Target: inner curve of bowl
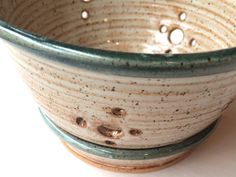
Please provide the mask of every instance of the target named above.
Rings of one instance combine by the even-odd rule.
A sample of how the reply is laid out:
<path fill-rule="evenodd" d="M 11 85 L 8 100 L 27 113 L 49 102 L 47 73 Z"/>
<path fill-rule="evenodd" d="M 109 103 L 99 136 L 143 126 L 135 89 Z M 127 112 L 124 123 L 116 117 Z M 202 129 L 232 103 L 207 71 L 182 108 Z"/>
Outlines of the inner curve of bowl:
<path fill-rule="evenodd" d="M 219 1 L 211 0 L 149 0 L 52 0 L 0 0 L 0 19 L 16 27 L 50 39 L 84 47 L 124 52 L 157 54 L 158 53 L 194 53 L 218 50 L 229 48 L 236 46 L 236 0 L 230 0 Z"/>

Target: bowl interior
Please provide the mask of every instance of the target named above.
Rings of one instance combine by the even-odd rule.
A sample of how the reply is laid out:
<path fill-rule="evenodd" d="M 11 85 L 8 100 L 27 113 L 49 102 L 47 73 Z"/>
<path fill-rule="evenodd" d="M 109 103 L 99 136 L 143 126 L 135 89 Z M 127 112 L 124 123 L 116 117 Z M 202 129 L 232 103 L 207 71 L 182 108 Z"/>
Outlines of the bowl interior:
<path fill-rule="evenodd" d="M 93 48 L 116 51 L 140 53 L 192 53 L 210 51 L 228 48 L 236 46 L 236 0 L 230 0 L 219 1 L 211 0 L 140 0 L 0 0 L 0 19 L 18 28 L 55 40 L 76 45 Z"/>

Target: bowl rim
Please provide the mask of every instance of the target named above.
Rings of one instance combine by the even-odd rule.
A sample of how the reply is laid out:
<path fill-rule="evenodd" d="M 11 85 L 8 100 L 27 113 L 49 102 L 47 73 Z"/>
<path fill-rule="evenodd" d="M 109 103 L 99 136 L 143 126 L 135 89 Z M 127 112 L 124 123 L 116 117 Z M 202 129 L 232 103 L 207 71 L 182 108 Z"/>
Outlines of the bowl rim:
<path fill-rule="evenodd" d="M 40 113 L 44 121 L 51 130 L 64 142 L 65 142 L 79 150 L 92 154 L 96 156 L 113 159 L 120 160 L 145 160 L 165 157 L 173 155 L 187 151 L 193 148 L 201 143 L 209 137 L 210 135 L 216 128 L 221 119 L 220 118 L 200 132 L 187 139 L 183 141 L 178 143 L 160 147 L 156 148 L 136 149 L 128 149 L 107 147 L 105 146 L 92 143 L 74 136 L 67 132 L 62 129 L 53 123 L 47 115 L 39 108 Z"/>
<path fill-rule="evenodd" d="M 120 52 L 98 49 L 78 46 L 46 38 L 16 27 L 0 19 L 0 37 L 13 44 L 21 49 L 43 57 L 46 60 L 59 62 L 63 64 L 86 69 L 98 72 L 107 73 L 116 75 L 140 77 L 184 77 L 201 76 L 226 72 L 234 71 L 236 67 L 236 47 L 212 51 L 206 52 L 179 54 L 148 54 L 140 53 Z"/>

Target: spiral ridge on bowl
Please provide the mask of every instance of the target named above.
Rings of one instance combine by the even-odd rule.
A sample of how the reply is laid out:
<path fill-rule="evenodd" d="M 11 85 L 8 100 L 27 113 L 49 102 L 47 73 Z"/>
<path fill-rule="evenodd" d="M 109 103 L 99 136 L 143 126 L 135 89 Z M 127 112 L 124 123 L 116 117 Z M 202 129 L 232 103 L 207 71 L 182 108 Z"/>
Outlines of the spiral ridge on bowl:
<path fill-rule="evenodd" d="M 236 2 L 233 0 L 226 0 L 222 1 L 206 0 L 195 1 L 187 0 L 174 0 L 170 1 L 162 0 L 157 1 L 153 0 L 121 0 L 117 1 L 103 0 L 95 0 L 87 2 L 71 0 L 30 0 L 28 1 L 22 0 L 16 1 L 1 1 L 0 12 L 0 17 L 11 24 L 31 32 L 56 40 L 68 43 L 87 47 L 117 51 L 141 53 L 164 53 L 168 52 L 177 53 L 187 53 L 217 50 L 236 46 L 236 29 L 235 10 Z M 183 40 L 178 45 L 171 43 L 170 36 L 175 29 L 179 29 L 183 32 L 184 36 Z M 168 29 L 163 34 L 160 29 L 164 25 Z M 185 18 L 179 18 L 184 12 Z"/>

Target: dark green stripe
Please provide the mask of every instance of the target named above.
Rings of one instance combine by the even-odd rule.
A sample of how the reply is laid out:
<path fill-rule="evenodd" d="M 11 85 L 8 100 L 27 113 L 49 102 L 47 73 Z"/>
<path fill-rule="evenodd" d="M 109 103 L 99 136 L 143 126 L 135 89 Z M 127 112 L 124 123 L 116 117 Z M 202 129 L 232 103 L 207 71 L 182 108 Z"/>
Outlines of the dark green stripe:
<path fill-rule="evenodd" d="M 0 37 L 14 44 L 24 50 L 26 50 L 33 54 L 43 56 L 47 60 L 57 61 L 64 64 L 86 69 L 97 72 L 115 75 L 138 77 L 188 77 L 208 75 L 232 71 L 236 71 L 236 48 L 215 51 L 213 52 L 189 54 L 162 55 L 154 54 L 144 54 L 130 53 L 106 51 L 97 49 L 86 48 L 55 41 L 26 32 L 13 27 L 2 21 L 0 21 Z"/>

